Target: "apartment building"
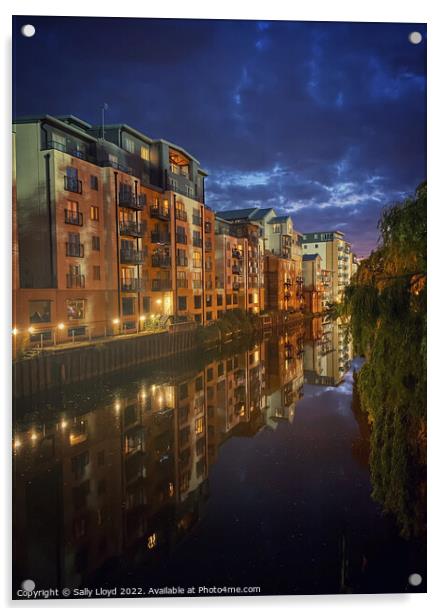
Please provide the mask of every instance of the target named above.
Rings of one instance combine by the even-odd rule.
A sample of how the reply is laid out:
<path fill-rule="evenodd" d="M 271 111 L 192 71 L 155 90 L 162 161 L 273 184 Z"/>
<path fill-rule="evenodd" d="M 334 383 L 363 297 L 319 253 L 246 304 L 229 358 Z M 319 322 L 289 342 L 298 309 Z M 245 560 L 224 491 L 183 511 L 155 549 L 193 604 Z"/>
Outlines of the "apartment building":
<path fill-rule="evenodd" d="M 263 266 L 264 294 L 264 309 L 297 311 L 303 305 L 301 246 L 300 234 L 294 230 L 292 219 L 288 216 L 277 216 L 273 208 L 247 208 L 249 209 L 232 210 L 218 213 L 217 216 L 233 227 L 238 229 L 247 224 L 257 228 L 257 232 L 260 260 Z"/>
<path fill-rule="evenodd" d="M 161 315 L 173 315 L 205 323 L 216 318 L 214 259 L 210 258 L 214 240 L 214 213 L 204 205 L 204 173 L 196 159 L 181 148 L 163 140 L 153 140 L 127 125 L 94 127 L 77 118 L 44 116 L 17 120 L 13 124 L 13 153 L 14 257 L 14 333 L 28 342 L 42 344 L 97 337 L 115 333 L 133 333 L 143 329 L 148 319 Z"/>
<path fill-rule="evenodd" d="M 305 233 L 302 237 L 302 247 L 303 255 L 308 254 L 319 254 L 323 265 L 323 269 L 330 273 L 331 281 L 332 301 L 340 301 L 344 292 L 345 287 L 349 284 L 352 271 L 352 256 L 351 245 L 346 241 L 343 233 L 338 231 L 322 231 L 324 232 Z"/>

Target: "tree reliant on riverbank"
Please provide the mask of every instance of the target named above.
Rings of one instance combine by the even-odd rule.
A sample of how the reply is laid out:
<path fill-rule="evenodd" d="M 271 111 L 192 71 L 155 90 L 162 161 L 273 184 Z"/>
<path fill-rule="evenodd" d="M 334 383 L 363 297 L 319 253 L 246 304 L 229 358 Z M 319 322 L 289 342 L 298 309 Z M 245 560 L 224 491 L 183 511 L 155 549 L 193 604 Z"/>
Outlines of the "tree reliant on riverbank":
<path fill-rule="evenodd" d="M 373 495 L 386 510 L 395 513 L 403 536 L 417 536 L 426 530 L 426 347 L 427 325 L 426 263 L 427 257 L 426 234 L 427 188 L 425 183 L 418 187 L 413 197 L 384 211 L 379 222 L 381 239 L 379 247 L 366 259 L 361 262 L 357 272 L 345 294 L 344 303 L 337 308 L 338 313 L 349 317 L 353 340 L 358 353 L 364 355 L 366 360 L 358 375 L 357 385 L 362 409 L 367 415 L 372 428 L 370 460 Z"/>

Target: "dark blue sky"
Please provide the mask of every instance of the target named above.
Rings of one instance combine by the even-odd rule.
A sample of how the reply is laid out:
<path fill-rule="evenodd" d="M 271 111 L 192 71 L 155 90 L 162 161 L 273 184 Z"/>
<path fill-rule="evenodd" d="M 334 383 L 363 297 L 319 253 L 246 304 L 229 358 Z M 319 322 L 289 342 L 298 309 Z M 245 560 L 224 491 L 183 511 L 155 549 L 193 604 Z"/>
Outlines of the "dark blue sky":
<path fill-rule="evenodd" d="M 127 123 L 154 138 L 163 138 L 178 144 L 196 156 L 209 174 L 206 203 L 216 210 L 249 206 L 275 207 L 279 213 L 290 212 L 298 229 L 305 231 L 337 228 L 348 234 L 358 255 L 366 255 L 377 242 L 376 226 L 381 208 L 411 192 L 426 176 L 426 25 L 385 24 L 128 19 L 17 17 L 14 24 L 14 115 L 48 114 L 72 114 L 94 124 L 99 123 L 101 103 L 108 102 L 107 123 Z M 27 22 L 36 25 L 36 36 L 28 40 L 20 35 L 20 27 Z M 415 29 L 425 35 L 422 44 L 412 46 L 407 37 Z"/>

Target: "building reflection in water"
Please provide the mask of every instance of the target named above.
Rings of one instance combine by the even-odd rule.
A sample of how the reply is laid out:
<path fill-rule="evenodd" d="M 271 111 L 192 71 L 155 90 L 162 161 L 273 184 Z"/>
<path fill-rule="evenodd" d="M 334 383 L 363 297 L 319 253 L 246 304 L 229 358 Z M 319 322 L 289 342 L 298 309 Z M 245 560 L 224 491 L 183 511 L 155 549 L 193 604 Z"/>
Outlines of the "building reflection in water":
<path fill-rule="evenodd" d="M 304 382 L 311 385 L 330 386 L 336 386 L 341 383 L 345 375 L 351 367 L 352 353 L 352 341 L 347 333 L 347 326 L 337 321 L 331 321 L 325 317 L 318 317 L 306 322 L 304 349 Z"/>
<path fill-rule="evenodd" d="M 303 385 L 303 361 L 307 357 L 302 328 L 272 340 L 262 341 L 246 351 L 212 361 L 203 368 L 183 374 L 167 375 L 164 380 L 143 378 L 137 382 L 137 390 L 129 394 L 108 392 L 105 403 L 75 404 L 83 411 L 69 410 L 70 405 L 49 414 L 53 419 L 43 421 L 37 411 L 30 422 L 27 416 L 14 428 L 14 559 L 15 579 L 20 580 L 32 576 L 39 587 L 76 587 L 94 581 L 97 572 L 112 563 L 162 561 L 174 547 L 199 521 L 209 495 L 208 470 L 217 460 L 219 448 L 232 436 L 251 437 L 263 429 L 275 428 L 282 421 L 293 421 Z M 91 400 L 86 389 L 81 399 Z"/>

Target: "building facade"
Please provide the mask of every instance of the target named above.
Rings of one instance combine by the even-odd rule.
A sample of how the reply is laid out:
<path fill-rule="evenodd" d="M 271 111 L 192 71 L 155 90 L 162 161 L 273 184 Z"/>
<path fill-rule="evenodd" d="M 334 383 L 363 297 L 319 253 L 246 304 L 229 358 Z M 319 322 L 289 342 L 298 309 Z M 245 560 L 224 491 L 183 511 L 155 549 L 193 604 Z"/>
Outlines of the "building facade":
<path fill-rule="evenodd" d="M 25 336 L 32 343 L 56 343 L 119 333 L 135 333 L 145 328 L 147 321 L 170 315 L 204 324 L 216 318 L 214 243 L 214 213 L 204 204 L 204 180 L 206 175 L 195 158 L 179 147 L 162 140 L 155 141 L 126 125 L 94 127 L 76 118 L 44 116 L 16 121 L 13 126 L 14 160 L 13 170 L 14 232 L 14 276 L 14 331 Z"/>
<path fill-rule="evenodd" d="M 322 267 L 326 272 L 330 274 L 331 282 L 331 293 L 332 301 L 336 302 L 341 300 L 345 288 L 349 283 L 352 271 L 352 258 L 351 245 L 346 241 L 343 233 L 338 231 L 322 231 L 324 232 L 305 233 L 302 237 L 302 247 L 303 255 L 308 254 L 319 254 L 321 258 Z"/>

